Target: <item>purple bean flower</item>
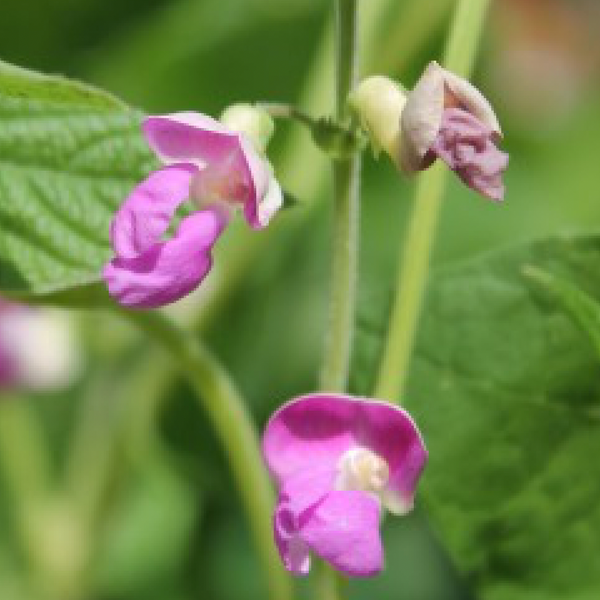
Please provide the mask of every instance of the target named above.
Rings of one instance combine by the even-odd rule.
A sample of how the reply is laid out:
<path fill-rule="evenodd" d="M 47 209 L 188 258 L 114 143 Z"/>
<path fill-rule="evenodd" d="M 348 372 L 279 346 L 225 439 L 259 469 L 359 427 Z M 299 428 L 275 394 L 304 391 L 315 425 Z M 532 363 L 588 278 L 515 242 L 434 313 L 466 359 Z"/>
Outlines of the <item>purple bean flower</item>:
<path fill-rule="evenodd" d="M 364 80 L 350 96 L 350 103 L 367 132 L 376 151 L 383 149 L 403 173 L 412 174 L 428 167 L 438 158 L 444 161 L 466 185 L 490 199 L 501 200 L 504 194 L 502 175 L 508 164 L 508 156 L 496 147 L 502 136 L 498 120 L 490 104 L 482 94 L 466 80 L 431 62 L 411 92 L 407 92 L 385 76 L 372 76 Z"/>
<path fill-rule="evenodd" d="M 412 510 L 416 485 L 427 458 L 427 452 L 417 427 L 405 411 L 384 401 L 327 393 L 303 396 L 287 403 L 271 417 L 263 436 L 263 452 L 269 468 L 277 483 L 279 494 L 274 520 L 275 540 L 283 562 L 287 569 L 297 574 L 307 574 L 310 567 L 310 550 L 337 569 L 353 576 L 370 576 L 381 570 L 384 562 L 379 529 L 384 509 L 399 516 Z"/>
<path fill-rule="evenodd" d="M 465 184 L 481 194 L 493 200 L 503 200 L 504 188 L 501 177 L 508 164 L 508 155 L 498 149 L 497 144 L 502 136 L 498 120 L 489 102 L 472 84 L 441 67 L 435 62 L 431 62 L 407 98 L 400 120 L 400 165 L 405 172 L 412 172 L 428 168 L 437 157 L 444 161 L 460 178 Z"/>
<path fill-rule="evenodd" d="M 138 308 L 154 308 L 174 302 L 194 290 L 208 273 L 212 264 L 212 248 L 227 224 L 233 210 L 240 207 L 252 229 L 264 228 L 282 203 L 282 194 L 269 163 L 255 148 L 249 138 L 204 115 L 188 112 L 161 116 L 151 116 L 144 121 L 143 130 L 149 144 L 165 167 L 153 172 L 132 191 L 116 214 L 111 226 L 111 241 L 116 256 L 104 268 L 103 275 L 111 295 L 123 305 Z M 178 207 L 189 199 L 199 210 L 182 219 L 174 235 L 164 240 Z"/>

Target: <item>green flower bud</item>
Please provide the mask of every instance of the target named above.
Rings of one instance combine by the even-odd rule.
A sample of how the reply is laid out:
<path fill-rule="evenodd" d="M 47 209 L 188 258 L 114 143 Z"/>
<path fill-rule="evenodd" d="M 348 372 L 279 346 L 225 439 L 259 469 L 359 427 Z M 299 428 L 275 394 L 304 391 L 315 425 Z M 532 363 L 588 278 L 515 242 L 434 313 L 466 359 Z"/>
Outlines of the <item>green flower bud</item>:
<path fill-rule="evenodd" d="M 399 167 L 400 118 L 406 102 L 406 95 L 402 88 L 389 78 L 382 76 L 372 76 L 362 81 L 349 97 L 349 104 L 369 136 L 371 143 L 376 154 L 381 150 L 385 151 Z"/>
<path fill-rule="evenodd" d="M 250 104 L 235 104 L 226 108 L 222 114 L 220 120 L 229 129 L 245 134 L 253 143 L 258 151 L 264 153 L 269 142 L 274 132 L 275 127 L 272 119 L 266 111 Z"/>

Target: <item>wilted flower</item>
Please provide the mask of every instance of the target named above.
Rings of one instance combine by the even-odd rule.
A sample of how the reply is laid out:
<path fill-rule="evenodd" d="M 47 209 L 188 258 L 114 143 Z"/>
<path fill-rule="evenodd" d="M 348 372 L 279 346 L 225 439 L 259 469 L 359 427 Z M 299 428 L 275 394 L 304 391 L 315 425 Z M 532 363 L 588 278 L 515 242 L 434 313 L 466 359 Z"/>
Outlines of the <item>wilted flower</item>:
<path fill-rule="evenodd" d="M 263 448 L 265 459 L 278 485 L 279 495 L 274 520 L 275 540 L 286 569 L 299 574 L 309 573 L 311 551 L 349 575 L 365 576 L 374 574 L 383 568 L 383 552 L 379 531 L 380 522 L 384 508 L 397 515 L 405 514 L 412 509 L 416 485 L 427 458 L 427 453 L 418 429 L 406 412 L 395 406 L 378 400 L 324 393 L 304 396 L 291 401 L 278 410 L 271 418 L 264 433 Z"/>
<path fill-rule="evenodd" d="M 0 298 L 0 390 L 14 389 L 34 391 L 44 391 L 62 388 L 69 384 L 76 375 L 79 365 L 78 353 L 73 323 L 67 314 L 51 309 L 32 308 L 7 302 Z"/>
<path fill-rule="evenodd" d="M 232 209 L 241 208 L 250 226 L 257 229 L 264 227 L 282 204 L 282 193 L 269 164 L 245 134 L 234 131 L 207 116 L 196 113 L 187 112 L 146 118 L 142 128 L 150 146 L 165 166 L 154 172 L 133 190 L 115 216 L 111 228 L 111 240 L 116 257 L 105 266 L 103 274 L 111 294 L 122 304 L 133 307 L 158 307 L 175 301 L 193 290 L 209 271 L 212 263 L 211 249 L 227 224 Z M 200 210 L 184 218 L 171 240 L 163 240 L 178 207 L 188 199 Z"/>
<path fill-rule="evenodd" d="M 508 163 L 508 156 L 495 146 L 502 136 L 500 126 L 492 107 L 482 94 L 466 80 L 431 62 L 411 92 L 406 94 L 392 81 L 383 77 L 369 78 L 360 84 L 350 100 L 376 145 L 383 147 L 402 171 L 409 174 L 428 168 L 437 158 L 441 159 L 470 187 L 492 200 L 501 200 L 504 194 L 501 176 Z"/>

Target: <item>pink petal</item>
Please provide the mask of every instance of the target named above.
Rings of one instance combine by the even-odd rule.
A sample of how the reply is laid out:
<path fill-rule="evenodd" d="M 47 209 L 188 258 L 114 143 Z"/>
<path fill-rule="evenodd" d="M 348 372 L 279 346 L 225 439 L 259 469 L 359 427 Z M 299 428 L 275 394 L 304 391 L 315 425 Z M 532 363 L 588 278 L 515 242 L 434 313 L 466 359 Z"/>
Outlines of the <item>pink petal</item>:
<path fill-rule="evenodd" d="M 259 229 L 265 227 L 268 223 L 271 214 L 265 219 L 260 218 L 259 206 L 261 201 L 267 194 L 271 177 L 270 169 L 267 162 L 263 158 L 258 155 L 251 142 L 241 135 L 241 147 L 245 162 L 247 172 L 252 183 L 252 187 L 244 206 L 244 214 L 247 221 L 250 226 L 255 229 Z"/>
<path fill-rule="evenodd" d="M 405 504 L 411 505 L 417 481 L 427 460 L 427 452 L 418 429 L 408 414 L 397 406 L 377 400 L 332 394 L 314 394 L 301 397 L 291 401 L 278 410 L 271 418 L 266 428 L 263 439 L 263 452 L 269 468 L 280 484 L 284 485 L 291 476 L 304 470 L 309 471 L 335 469 L 342 454 L 347 450 L 358 446 L 368 448 L 386 460 L 390 471 L 389 489 L 398 495 Z"/>
<path fill-rule="evenodd" d="M 383 550 L 379 533 L 380 509 L 377 500 L 365 492 L 355 491 L 334 491 L 327 495 L 314 509 L 301 528 L 299 536 L 304 543 L 319 556 L 330 563 L 337 569 L 353 576 L 373 576 L 383 568 Z"/>
<path fill-rule="evenodd" d="M 13 348 L 11 346 L 12 341 L 2 324 L 10 324 L 5 321 L 13 319 L 16 311 L 24 310 L 20 307 L 6 301 L 0 297 L 0 390 L 13 388 L 19 383 L 20 375 L 18 363 L 15 359 Z"/>
<path fill-rule="evenodd" d="M 430 149 L 431 154 L 441 158 L 460 178 L 466 185 L 485 196 L 493 200 L 502 200 L 504 195 L 504 187 L 501 176 L 508 164 L 508 155 L 499 150 L 494 142 L 498 135 L 492 129 L 485 125 L 473 115 L 460 108 L 450 108 L 444 110 L 442 124 L 437 137 Z"/>
<path fill-rule="evenodd" d="M 336 469 L 339 456 L 355 444 L 352 429 L 352 410 L 345 396 L 317 394 L 298 398 L 287 403 L 272 416 L 266 427 L 263 438 L 263 451 L 268 467 L 279 482 L 284 482 L 285 478 L 304 469 Z"/>
<path fill-rule="evenodd" d="M 307 513 L 329 493 L 333 487 L 335 478 L 335 471 L 331 469 L 317 469 L 302 471 L 287 478 L 280 490 L 277 507 L 274 518 L 274 530 L 276 544 L 283 562 L 287 569 L 297 574 L 307 574 L 310 566 L 309 552 L 308 547 L 301 539 L 299 533 L 303 522 L 305 522 Z"/>
<path fill-rule="evenodd" d="M 310 567 L 310 560 L 309 549 L 305 542 L 301 539 L 298 533 L 298 526 L 297 521 L 292 513 L 285 504 L 277 506 L 274 518 L 274 536 L 276 545 L 285 568 L 289 571 L 299 575 L 304 575 L 308 574 Z"/>
<path fill-rule="evenodd" d="M 166 231 L 178 206 L 188 198 L 191 179 L 198 170 L 194 165 L 180 164 L 163 168 L 152 173 L 132 191 L 116 214 L 111 225 L 111 239 L 114 250 L 118 257 L 132 259 L 152 248 Z"/>
<path fill-rule="evenodd" d="M 251 142 L 243 135 L 229 130 L 215 120 L 198 113 L 186 112 L 169 115 L 149 117 L 144 122 L 143 127 L 148 143 L 162 161 L 168 164 L 184 162 L 192 163 L 201 168 L 228 162 L 230 168 L 240 171 L 246 183 L 246 195 L 242 198 L 228 199 L 243 202 L 245 218 L 251 227 L 258 229 L 266 226 L 272 214 L 261 214 L 260 203 L 267 194 L 271 177 L 271 172 L 268 163 L 255 149 Z"/>
<path fill-rule="evenodd" d="M 144 122 L 142 127 L 150 146 L 162 161 L 167 164 L 186 162 L 194 163 L 201 167 L 221 161 L 240 146 L 239 135 L 227 129 L 217 121 L 205 115 L 191 112 L 181 112 L 168 115 L 147 117 Z"/>
<path fill-rule="evenodd" d="M 118 256 L 105 266 L 103 276 L 107 283 L 110 294 L 125 306 L 140 308 L 154 308 L 176 301 L 194 289 L 207 274 L 212 264 L 211 249 L 226 224 L 226 219 L 220 211 L 216 209 L 198 212 L 182 220 L 175 237 L 169 241 L 156 243 L 137 256 L 130 258 Z"/>

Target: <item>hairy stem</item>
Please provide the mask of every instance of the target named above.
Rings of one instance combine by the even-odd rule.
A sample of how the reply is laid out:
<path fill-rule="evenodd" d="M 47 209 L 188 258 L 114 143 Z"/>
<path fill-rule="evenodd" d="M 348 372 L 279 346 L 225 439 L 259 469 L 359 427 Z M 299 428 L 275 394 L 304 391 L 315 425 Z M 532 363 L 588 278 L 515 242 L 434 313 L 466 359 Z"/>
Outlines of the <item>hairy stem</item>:
<path fill-rule="evenodd" d="M 358 233 L 361 155 L 357 152 L 349 158 L 333 161 L 334 188 L 333 241 L 333 253 L 329 310 L 329 319 L 321 379 L 322 389 L 344 391 L 347 383 L 354 324 L 356 276 L 358 257 Z M 357 81 L 357 0 L 336 0 L 337 43 L 336 98 L 336 117 L 341 121 L 345 118 L 347 109 L 346 102 L 349 93 Z"/>
<path fill-rule="evenodd" d="M 132 312 L 127 315 L 169 351 L 195 393 L 221 442 L 229 463 L 234 480 L 246 511 L 250 528 L 270 589 L 270 597 L 274 600 L 287 600 L 293 597 L 292 581 L 281 565 L 273 540 L 272 517 L 274 502 L 273 490 L 263 463 L 258 436 L 241 396 L 228 374 L 218 362 L 198 340 L 184 331 L 157 312 Z"/>
<path fill-rule="evenodd" d="M 417 186 L 413 211 L 404 243 L 401 248 L 396 294 L 374 394 L 378 397 L 400 402 L 405 386 L 429 270 L 431 254 L 435 238 L 437 222 L 445 189 L 447 171 L 438 164 L 421 175 Z M 489 0 L 460 0 L 456 9 L 445 51 L 443 63 L 448 69 L 461 76 L 468 77 L 472 70 Z"/>
<path fill-rule="evenodd" d="M 333 230 L 333 252 L 329 309 L 329 319 L 320 385 L 323 390 L 343 391 L 347 388 L 354 326 L 358 256 L 361 155 L 358 151 L 350 157 L 333 161 L 334 191 Z M 347 97 L 358 81 L 357 43 L 358 33 L 357 0 L 335 0 L 336 18 L 336 118 L 341 122 L 347 117 Z M 342 597 L 345 587 L 345 578 L 324 564 L 319 579 L 320 596 L 324 600 L 336 600 Z"/>

